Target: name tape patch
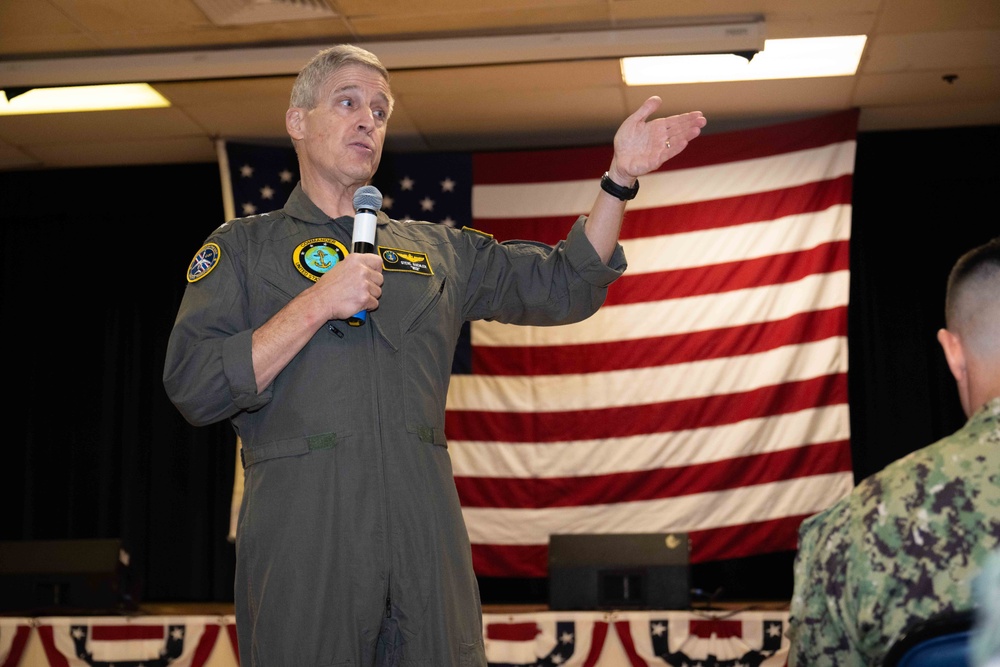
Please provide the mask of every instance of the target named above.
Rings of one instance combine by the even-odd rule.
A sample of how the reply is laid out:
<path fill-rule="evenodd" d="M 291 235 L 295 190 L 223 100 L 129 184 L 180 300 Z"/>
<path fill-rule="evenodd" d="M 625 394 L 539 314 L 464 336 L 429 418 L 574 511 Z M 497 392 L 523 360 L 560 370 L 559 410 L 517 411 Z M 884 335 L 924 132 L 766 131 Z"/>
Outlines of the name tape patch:
<path fill-rule="evenodd" d="M 378 251 L 382 259 L 384 271 L 407 272 L 423 275 L 433 275 L 433 271 L 426 253 L 402 249 L 379 246 Z"/>

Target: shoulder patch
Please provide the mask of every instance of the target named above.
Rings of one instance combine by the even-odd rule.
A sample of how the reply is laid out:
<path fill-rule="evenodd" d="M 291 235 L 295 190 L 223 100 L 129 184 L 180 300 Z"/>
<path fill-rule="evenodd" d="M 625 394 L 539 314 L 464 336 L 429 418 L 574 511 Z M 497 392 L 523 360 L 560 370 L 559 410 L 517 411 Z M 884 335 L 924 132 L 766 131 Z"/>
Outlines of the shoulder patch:
<path fill-rule="evenodd" d="M 463 226 L 461 231 L 481 236 L 488 239 L 493 239 L 494 237 L 493 235 L 471 227 Z"/>
<path fill-rule="evenodd" d="M 221 249 L 216 243 L 206 243 L 196 254 L 191 263 L 187 272 L 187 282 L 194 283 L 208 275 L 218 264 L 221 259 Z"/>

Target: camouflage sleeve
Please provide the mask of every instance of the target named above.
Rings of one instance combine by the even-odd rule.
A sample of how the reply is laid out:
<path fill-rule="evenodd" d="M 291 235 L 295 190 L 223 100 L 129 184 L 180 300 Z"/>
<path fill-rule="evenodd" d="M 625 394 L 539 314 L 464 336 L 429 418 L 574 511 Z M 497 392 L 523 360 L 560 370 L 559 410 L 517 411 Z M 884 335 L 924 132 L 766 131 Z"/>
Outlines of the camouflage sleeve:
<path fill-rule="evenodd" d="M 790 667 L 863 666 L 869 664 L 856 649 L 857 639 L 853 620 L 856 616 L 856 604 L 848 583 L 851 572 L 852 542 L 850 496 L 821 513 L 806 520 L 800 529 L 800 542 L 794 570 L 794 588 L 788 633 L 791 645 L 788 663 Z"/>

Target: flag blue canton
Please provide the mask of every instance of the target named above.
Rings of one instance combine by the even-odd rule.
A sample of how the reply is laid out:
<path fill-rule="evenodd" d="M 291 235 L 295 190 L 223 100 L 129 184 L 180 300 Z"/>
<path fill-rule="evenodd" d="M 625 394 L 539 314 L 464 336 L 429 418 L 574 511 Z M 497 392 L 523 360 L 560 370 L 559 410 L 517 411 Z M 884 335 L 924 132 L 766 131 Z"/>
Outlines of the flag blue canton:
<path fill-rule="evenodd" d="M 233 198 L 234 216 L 241 217 L 264 213 L 283 207 L 299 179 L 298 163 L 294 149 L 289 146 L 275 146 L 227 142 L 226 147 Z"/>
<path fill-rule="evenodd" d="M 471 224 L 472 155 L 467 153 L 428 153 L 414 154 L 384 155 L 372 183 L 383 193 L 383 211 L 393 219 L 425 221 L 460 228 Z"/>

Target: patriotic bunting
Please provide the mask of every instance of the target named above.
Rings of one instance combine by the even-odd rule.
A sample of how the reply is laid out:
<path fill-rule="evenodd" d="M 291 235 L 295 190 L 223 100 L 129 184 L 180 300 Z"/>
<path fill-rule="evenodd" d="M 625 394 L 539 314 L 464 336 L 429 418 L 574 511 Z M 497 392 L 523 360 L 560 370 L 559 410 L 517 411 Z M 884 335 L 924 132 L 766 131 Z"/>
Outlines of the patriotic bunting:
<path fill-rule="evenodd" d="M 787 612 L 656 612 L 635 611 L 631 612 L 546 612 L 509 616 L 484 614 L 484 632 L 487 660 L 490 667 L 541 667 L 546 666 L 597 667 L 783 667 L 787 658 L 789 644 L 784 635 L 788 619 Z"/>
<path fill-rule="evenodd" d="M 220 627 L 218 618 L 190 616 L 172 617 L 120 617 L 50 618 L 39 619 L 38 630 L 50 667 L 166 667 L 202 667 L 214 648 Z"/>

